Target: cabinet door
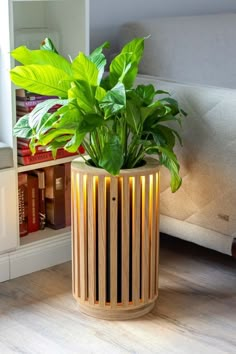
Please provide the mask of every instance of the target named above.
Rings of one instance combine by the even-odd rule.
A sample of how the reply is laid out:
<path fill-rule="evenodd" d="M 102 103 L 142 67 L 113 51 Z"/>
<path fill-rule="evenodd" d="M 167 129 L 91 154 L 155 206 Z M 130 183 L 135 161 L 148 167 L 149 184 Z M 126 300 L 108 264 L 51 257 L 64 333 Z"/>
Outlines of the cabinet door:
<path fill-rule="evenodd" d="M 13 168 L 12 170 L 0 171 L 0 254 L 8 250 L 17 248 L 18 243 L 18 235 L 17 198 L 17 191 L 15 170 Z"/>

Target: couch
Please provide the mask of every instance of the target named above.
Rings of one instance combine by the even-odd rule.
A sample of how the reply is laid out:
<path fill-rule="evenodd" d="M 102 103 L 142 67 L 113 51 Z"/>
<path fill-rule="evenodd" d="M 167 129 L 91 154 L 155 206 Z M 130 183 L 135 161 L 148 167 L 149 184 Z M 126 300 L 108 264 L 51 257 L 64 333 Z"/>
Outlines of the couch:
<path fill-rule="evenodd" d="M 166 234 L 181 238 L 226 254 L 231 255 L 236 234 L 236 59 L 236 14 L 175 17 L 147 19 L 133 23 L 128 23 L 122 26 L 119 36 L 120 45 L 135 37 L 152 35 L 145 41 L 145 52 L 143 60 L 140 66 L 140 74 L 136 83 L 153 83 L 155 87 L 168 91 L 179 101 L 181 106 L 189 115 L 183 120 L 183 126 L 180 132 L 183 138 L 183 147 L 178 147 L 176 152 L 180 160 L 183 183 L 181 189 L 174 194 L 170 192 L 168 171 L 161 169 L 160 224 L 160 231 Z"/>

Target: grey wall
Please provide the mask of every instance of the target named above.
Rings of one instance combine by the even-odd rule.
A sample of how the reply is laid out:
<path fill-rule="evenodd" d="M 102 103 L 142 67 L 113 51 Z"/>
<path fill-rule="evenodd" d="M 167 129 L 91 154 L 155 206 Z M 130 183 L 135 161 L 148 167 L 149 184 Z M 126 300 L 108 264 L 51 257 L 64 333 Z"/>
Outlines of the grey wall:
<path fill-rule="evenodd" d="M 92 49 L 106 40 L 110 41 L 112 45 L 112 51 L 116 51 L 116 38 L 119 28 L 123 23 L 143 18 L 163 16 L 194 15 L 229 12 L 236 12 L 236 0 L 90 0 L 90 36 L 91 38 L 90 45 Z"/>

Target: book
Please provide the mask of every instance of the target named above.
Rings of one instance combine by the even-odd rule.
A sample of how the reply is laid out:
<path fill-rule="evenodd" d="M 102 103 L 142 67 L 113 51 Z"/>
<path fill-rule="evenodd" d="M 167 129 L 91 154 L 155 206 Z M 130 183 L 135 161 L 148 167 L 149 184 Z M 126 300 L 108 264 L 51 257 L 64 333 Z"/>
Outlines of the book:
<path fill-rule="evenodd" d="M 19 229 L 20 237 L 26 236 L 28 233 L 28 203 L 27 182 L 27 177 L 28 177 L 27 173 L 21 173 L 19 174 L 18 175 L 18 204 L 19 224 Z"/>
<path fill-rule="evenodd" d="M 45 190 L 46 210 L 46 225 L 51 228 L 56 229 L 65 228 L 65 167 L 62 163 L 58 165 L 52 166 L 44 168 L 45 174 L 45 178 L 46 186 Z"/>
<path fill-rule="evenodd" d="M 71 224 L 71 163 L 66 163 L 65 166 L 65 222 L 66 226 L 70 226 Z"/>
<path fill-rule="evenodd" d="M 39 229 L 42 230 L 45 228 L 46 218 L 46 212 L 45 193 L 45 171 L 40 169 L 36 170 L 33 171 L 33 172 L 38 178 L 38 189 L 39 201 L 38 205 L 39 219 Z"/>
<path fill-rule="evenodd" d="M 27 156 L 31 155 L 32 157 L 32 153 L 30 149 L 26 147 L 23 147 L 22 149 L 21 145 L 18 145 L 17 143 L 17 155 L 20 156 Z M 36 153 L 46 152 L 44 151 L 46 151 L 46 147 L 42 146 L 37 146 L 36 149 Z"/>
<path fill-rule="evenodd" d="M 39 230 L 39 204 L 38 183 L 38 177 L 35 175 L 28 174 L 27 179 L 27 183 L 28 203 L 28 231 L 29 233 L 34 232 Z"/>
<path fill-rule="evenodd" d="M 59 98 L 56 96 L 54 96 L 42 95 L 30 92 L 24 89 L 16 89 L 16 100 L 19 101 L 26 101 L 43 100 L 55 98 Z"/>
<path fill-rule="evenodd" d="M 51 151 L 42 151 L 44 152 L 39 152 L 33 155 L 29 155 L 23 156 L 18 155 L 18 163 L 21 165 L 29 165 L 38 163 L 43 162 L 49 161 L 54 159 Z M 66 157 L 75 156 L 79 154 L 77 153 L 70 153 L 65 150 L 62 148 L 57 150 L 56 159 L 64 158 Z"/>

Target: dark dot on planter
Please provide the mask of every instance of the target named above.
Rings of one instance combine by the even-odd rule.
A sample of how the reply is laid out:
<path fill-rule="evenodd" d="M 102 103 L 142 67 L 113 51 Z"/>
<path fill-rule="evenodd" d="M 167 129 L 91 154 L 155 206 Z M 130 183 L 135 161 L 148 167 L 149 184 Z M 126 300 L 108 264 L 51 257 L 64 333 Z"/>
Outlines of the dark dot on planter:
<path fill-rule="evenodd" d="M 115 201 L 117 199 L 114 197 L 113 196 L 112 201 Z"/>

